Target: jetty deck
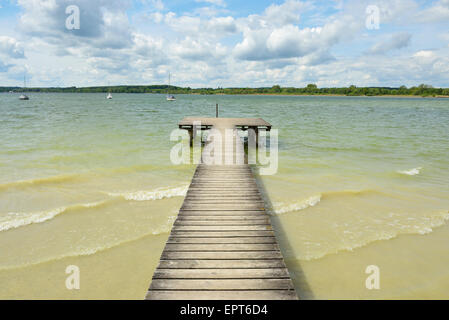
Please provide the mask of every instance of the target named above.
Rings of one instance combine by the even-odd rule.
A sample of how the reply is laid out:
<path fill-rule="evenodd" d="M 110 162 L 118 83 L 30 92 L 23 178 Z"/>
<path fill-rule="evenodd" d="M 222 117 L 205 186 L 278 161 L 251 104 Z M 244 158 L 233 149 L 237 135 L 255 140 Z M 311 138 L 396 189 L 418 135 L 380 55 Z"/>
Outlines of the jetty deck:
<path fill-rule="evenodd" d="M 184 201 L 163 252 L 146 297 L 150 300 L 294 300 L 298 298 L 273 230 L 269 216 L 266 211 L 264 202 L 250 166 L 246 165 L 213 165 L 199 164 L 196 170 Z M 214 123 L 213 127 L 221 130 L 235 124 L 235 121 Z M 239 138 L 224 143 L 241 143 Z"/>
<path fill-rule="evenodd" d="M 255 128 L 265 128 L 269 130 L 272 128 L 271 124 L 264 120 L 260 118 L 219 118 L 197 117 L 187 117 L 179 122 L 179 128 L 184 129 L 189 129 L 195 125 L 193 124 L 200 122 L 202 127 L 206 127 L 206 129 L 210 129 L 214 126 L 218 126 L 230 128 L 234 128 L 235 127 L 240 129 Z"/>

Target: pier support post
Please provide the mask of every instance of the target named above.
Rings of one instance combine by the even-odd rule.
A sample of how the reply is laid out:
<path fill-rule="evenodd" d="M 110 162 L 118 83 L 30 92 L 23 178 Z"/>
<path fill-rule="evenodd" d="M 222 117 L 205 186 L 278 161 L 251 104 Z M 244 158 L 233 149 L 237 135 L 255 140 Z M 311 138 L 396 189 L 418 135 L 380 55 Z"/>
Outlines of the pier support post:
<path fill-rule="evenodd" d="M 190 147 L 193 147 L 194 133 L 194 128 L 192 127 L 191 126 L 188 130 L 189 135 Z"/>
<path fill-rule="evenodd" d="M 258 148 L 259 136 L 259 128 L 257 127 L 249 127 L 249 129 L 254 131 L 255 139 L 256 149 Z"/>

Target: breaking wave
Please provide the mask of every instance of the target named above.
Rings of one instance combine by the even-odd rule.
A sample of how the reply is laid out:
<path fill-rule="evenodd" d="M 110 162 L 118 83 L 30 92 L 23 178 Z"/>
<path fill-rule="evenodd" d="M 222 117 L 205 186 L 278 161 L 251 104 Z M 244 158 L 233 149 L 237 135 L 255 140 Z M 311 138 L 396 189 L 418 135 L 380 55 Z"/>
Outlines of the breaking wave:
<path fill-rule="evenodd" d="M 54 176 L 50 177 L 33 179 L 16 181 L 4 183 L 5 184 L 0 184 L 0 190 L 3 190 L 11 188 L 27 187 L 31 186 L 49 184 L 54 184 L 67 182 L 76 180 L 76 179 L 80 178 L 79 175 L 61 175 L 57 176 Z"/>
<path fill-rule="evenodd" d="M 11 212 L 1 216 L 0 219 L 0 232 L 18 228 L 26 225 L 42 223 L 52 219 L 57 216 L 65 212 L 80 209 L 84 209 L 89 208 L 98 207 L 106 203 L 104 200 L 99 202 L 87 203 L 61 207 L 45 211 L 33 212 Z"/>
<path fill-rule="evenodd" d="M 23 264 L 17 265 L 12 265 L 0 266 L 0 271 L 24 268 L 57 261 L 67 258 L 72 258 L 76 257 L 89 256 L 93 255 L 97 253 L 111 249 L 130 243 L 144 239 L 150 236 L 155 236 L 163 234 L 169 233 L 174 222 L 176 218 L 174 215 L 169 217 L 163 225 L 156 229 L 152 231 L 132 238 L 119 240 L 112 243 L 101 245 L 97 247 L 90 248 L 84 247 L 79 247 L 69 252 L 57 256 L 45 258 L 41 260 Z"/>
<path fill-rule="evenodd" d="M 311 207 L 316 206 L 321 200 L 322 195 L 316 195 L 318 196 L 313 196 L 307 199 L 294 203 L 289 204 L 279 203 L 275 203 L 273 204 L 272 213 L 277 214 L 282 214 L 290 212 L 298 211 Z"/>
<path fill-rule="evenodd" d="M 64 206 L 48 210 L 32 212 L 11 212 L 0 215 L 0 232 L 33 224 L 43 223 L 52 219 L 59 215 L 70 211 L 100 207 L 108 202 L 107 200 L 97 202 Z M 186 195 L 189 186 L 184 187 L 170 188 L 164 188 L 148 191 L 141 191 L 125 193 L 106 193 L 110 196 L 115 197 L 121 197 L 126 200 L 137 201 L 143 201 L 158 200 L 175 197 L 181 197 Z"/>
<path fill-rule="evenodd" d="M 355 250 L 369 245 L 378 241 L 385 241 L 394 239 L 402 235 L 426 235 L 431 233 L 437 228 L 444 226 L 449 220 L 449 211 L 445 210 L 418 217 L 401 216 L 391 213 L 383 226 L 372 225 L 370 229 L 362 233 L 367 237 L 361 237 L 357 236 L 352 239 L 351 235 L 357 235 L 358 230 L 343 230 L 341 236 L 337 240 L 330 242 L 316 243 L 308 242 L 312 247 L 303 249 L 299 255 L 297 252 L 295 256 L 287 256 L 286 259 L 298 259 L 307 261 L 320 259 L 331 254 L 337 254 L 344 251 L 351 252 Z M 377 226 L 381 228 L 376 230 Z"/>
<path fill-rule="evenodd" d="M 108 193 L 109 196 L 116 197 L 122 197 L 126 200 L 137 201 L 142 201 L 161 200 L 166 198 L 179 197 L 184 197 L 188 190 L 188 185 L 183 187 L 169 188 L 161 188 L 153 190 L 147 191 L 142 191 L 119 193 Z"/>
<path fill-rule="evenodd" d="M 398 173 L 411 176 L 418 175 L 419 175 L 421 170 L 422 170 L 422 167 L 416 167 L 418 168 L 414 168 L 409 170 L 404 170 L 400 171 L 402 170 L 397 171 Z"/>
<path fill-rule="evenodd" d="M 345 190 L 341 191 L 334 191 L 324 192 L 296 202 L 291 203 L 275 202 L 271 209 L 271 213 L 278 215 L 291 212 L 300 211 L 308 208 L 317 206 L 320 202 L 329 198 L 333 197 L 337 197 L 360 196 L 368 194 L 383 194 L 382 192 L 373 190 Z"/>

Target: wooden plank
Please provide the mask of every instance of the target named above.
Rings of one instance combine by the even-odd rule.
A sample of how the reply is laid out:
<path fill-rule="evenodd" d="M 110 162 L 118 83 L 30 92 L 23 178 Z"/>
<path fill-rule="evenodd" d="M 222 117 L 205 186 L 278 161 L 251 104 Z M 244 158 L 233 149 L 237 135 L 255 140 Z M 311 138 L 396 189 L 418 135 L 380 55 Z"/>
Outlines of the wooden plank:
<path fill-rule="evenodd" d="M 183 205 L 182 210 L 193 210 L 200 211 L 198 210 L 207 211 L 216 211 L 221 210 L 219 211 L 230 210 L 252 210 L 264 210 L 265 208 L 261 205 L 243 205 L 239 206 L 238 204 L 227 204 L 223 205 L 217 204 L 187 204 Z"/>
<path fill-rule="evenodd" d="M 264 203 L 263 198 L 258 194 L 249 194 L 245 192 L 235 194 L 231 195 L 221 194 L 191 194 L 187 195 L 186 203 L 198 201 L 214 201 L 220 203 L 220 202 L 237 201 L 251 203 Z"/>
<path fill-rule="evenodd" d="M 247 291 L 243 290 L 221 291 L 218 290 L 214 291 L 170 291 L 164 290 L 152 291 L 150 290 L 147 295 L 146 299 L 151 300 L 190 300 L 193 298 L 196 300 L 251 300 L 297 300 L 298 298 L 294 290 L 253 290 Z"/>
<path fill-rule="evenodd" d="M 237 279 L 239 280 L 231 279 L 204 279 L 200 280 L 192 279 L 184 279 L 180 280 L 176 279 L 153 279 L 149 290 L 213 290 L 233 290 L 292 290 L 294 288 L 290 279 Z"/>
<path fill-rule="evenodd" d="M 254 251 L 246 252 L 248 251 L 240 252 L 180 252 L 174 252 L 164 251 L 161 257 L 165 260 L 180 260 L 191 259 L 214 260 L 221 260 L 225 259 L 234 260 L 246 260 L 255 259 L 259 260 L 264 259 L 282 259 L 282 254 L 278 251 Z"/>
<path fill-rule="evenodd" d="M 268 244 L 277 243 L 275 237 L 247 237 L 225 238 L 206 238 L 208 239 L 200 238 L 180 238 L 172 236 L 168 239 L 167 244 L 171 243 L 196 244 L 208 243 L 209 244 L 216 244 L 220 243 L 227 244 L 253 244 L 266 243 Z"/>
<path fill-rule="evenodd" d="M 222 183 L 212 184 L 196 183 L 191 185 L 191 189 L 194 190 L 199 189 L 203 189 L 219 191 L 219 190 L 228 191 L 242 192 L 247 190 L 256 191 L 258 190 L 257 186 L 253 184 L 240 184 L 236 185 L 235 183 L 233 184 L 228 184 Z"/>
<path fill-rule="evenodd" d="M 179 231 L 195 231 L 208 232 L 217 231 L 221 232 L 230 231 L 267 231 L 272 230 L 272 229 L 271 225 L 263 225 L 261 226 L 258 225 L 254 226 L 174 226 L 172 230 L 176 232 Z"/>
<path fill-rule="evenodd" d="M 204 185 L 205 184 L 201 185 L 190 186 L 189 191 L 198 190 L 209 191 L 220 192 L 220 191 L 224 193 L 229 192 L 237 192 L 246 191 L 259 192 L 258 188 L 255 186 L 228 186 L 230 187 L 224 186 L 218 186 Z"/>
<path fill-rule="evenodd" d="M 203 198 L 211 197 L 216 198 L 240 198 L 247 199 L 250 197 L 257 197 L 261 198 L 261 194 L 256 191 L 257 192 L 250 192 L 244 191 L 238 192 L 234 191 L 230 193 L 226 193 L 218 191 L 210 192 L 212 191 L 203 191 L 199 192 L 195 191 L 189 191 L 186 196 L 190 198 L 200 197 Z"/>
<path fill-rule="evenodd" d="M 260 220 L 249 220 L 251 221 L 245 220 L 216 220 L 212 221 L 208 220 L 204 221 L 194 221 L 178 219 L 174 224 L 176 226 L 238 226 L 242 225 L 243 226 L 266 225 L 270 225 L 270 223 L 268 219 Z"/>
<path fill-rule="evenodd" d="M 229 204 L 237 206 L 253 206 L 257 207 L 262 206 L 265 204 L 263 200 L 249 199 L 251 200 L 227 199 L 225 198 L 221 199 L 203 199 L 199 198 L 197 199 L 193 198 L 189 198 L 189 200 L 185 202 L 185 206 L 201 204 L 205 204 L 212 205 L 210 204 L 225 205 L 229 205 Z"/>
<path fill-rule="evenodd" d="M 180 214 L 180 215 L 187 216 L 185 215 L 194 216 L 248 216 L 268 216 L 268 214 L 263 210 L 199 210 L 181 209 Z"/>
<path fill-rule="evenodd" d="M 255 202 L 245 202 L 241 201 L 237 202 L 235 201 L 228 203 L 225 201 L 221 201 L 223 202 L 211 203 L 207 204 L 207 202 L 199 206 L 200 210 L 258 210 L 265 210 L 265 204 L 263 201 Z M 195 206 L 199 207 L 197 202 L 193 200 L 187 199 L 182 206 L 182 208 L 187 208 Z"/>
<path fill-rule="evenodd" d="M 278 244 L 215 244 L 207 243 L 195 244 L 177 243 L 175 244 L 171 243 L 167 243 L 164 251 L 171 252 L 179 252 L 184 251 L 188 252 L 195 251 L 207 252 L 222 251 L 259 251 L 280 251 Z"/>
<path fill-rule="evenodd" d="M 238 182 L 247 183 L 251 183 L 256 184 L 256 182 L 250 174 L 246 174 L 248 175 L 223 175 L 223 177 L 217 177 L 217 175 L 202 175 L 198 176 L 198 175 L 193 177 L 192 182 L 204 182 L 209 184 L 210 183 L 224 182 L 229 183 L 240 183 Z"/>
<path fill-rule="evenodd" d="M 154 279 L 289 279 L 289 274 L 287 268 L 254 269 L 224 269 L 221 268 L 217 269 L 157 269 L 154 274 Z"/>
<path fill-rule="evenodd" d="M 195 193 L 186 194 L 191 202 L 193 199 L 194 201 L 203 200 L 212 200 L 219 201 L 217 200 L 232 201 L 244 201 L 253 200 L 263 202 L 263 201 L 262 197 L 258 194 L 249 194 L 245 193 L 237 194 L 221 194 Z"/>
<path fill-rule="evenodd" d="M 237 209 L 250 211 L 255 210 L 261 210 L 265 208 L 265 202 L 252 203 L 243 201 L 235 200 L 222 201 L 214 200 L 199 200 L 197 201 L 190 201 L 185 203 L 182 208 L 185 209 L 190 209 L 194 210 L 196 208 L 199 210 L 221 210 L 219 211 L 228 210 L 237 210 Z"/>
<path fill-rule="evenodd" d="M 234 220 L 242 219 L 251 220 L 266 219 L 270 219 L 270 215 L 263 213 L 257 213 L 245 215 L 243 211 L 238 211 L 226 213 L 218 212 L 213 213 L 206 211 L 194 212 L 184 211 L 178 215 L 178 218 L 187 220 L 190 219 L 200 219 L 204 217 L 205 220 L 210 219 L 214 219 L 219 220 L 223 219 Z"/>
<path fill-rule="evenodd" d="M 233 188 L 229 190 L 226 190 L 222 188 L 220 189 L 215 189 L 207 187 L 203 189 L 196 188 L 192 188 L 188 190 L 187 195 L 195 196 L 196 195 L 206 195 L 217 196 L 221 195 L 226 196 L 236 196 L 257 195 L 261 195 L 258 189 L 256 188 L 243 188 L 239 189 Z"/>
<path fill-rule="evenodd" d="M 233 188 L 228 190 L 224 189 L 198 188 L 190 188 L 186 194 L 186 197 L 190 195 L 212 195 L 210 196 L 217 195 L 229 196 L 242 195 L 258 195 L 262 196 L 258 190 L 254 188 L 250 189 L 246 188 L 247 189 L 240 189 Z"/>
<path fill-rule="evenodd" d="M 280 259 L 262 260 L 245 260 L 240 260 L 161 260 L 159 264 L 158 269 L 179 269 L 177 268 L 186 269 L 211 269 L 224 268 L 228 269 L 235 268 L 241 269 L 246 268 L 251 269 L 264 268 L 262 269 L 275 268 L 284 268 L 285 266 L 284 262 Z"/>
<path fill-rule="evenodd" d="M 179 215 L 177 219 L 179 221 L 251 221 L 249 222 L 256 221 L 254 222 L 261 221 L 270 221 L 270 219 L 268 215 L 262 216 L 252 216 L 254 215 L 248 216 L 216 216 L 218 215 L 212 216 L 208 216 L 202 215 L 204 216 L 188 215 Z"/>
<path fill-rule="evenodd" d="M 257 187 L 257 184 L 254 182 L 245 180 L 233 181 L 210 181 L 210 179 L 205 179 L 200 181 L 192 180 L 191 186 L 198 186 L 219 187 L 227 187 L 231 188 L 240 187 L 240 188 L 247 187 Z"/>
<path fill-rule="evenodd" d="M 192 237 L 196 238 L 200 237 L 211 238 L 221 237 L 222 238 L 228 238 L 249 237 L 257 237 L 274 236 L 274 232 L 272 230 L 266 231 L 233 231 L 219 232 L 211 231 L 207 232 L 195 231 L 177 231 L 173 230 L 171 235 L 177 237 L 188 237 L 192 238 Z"/>

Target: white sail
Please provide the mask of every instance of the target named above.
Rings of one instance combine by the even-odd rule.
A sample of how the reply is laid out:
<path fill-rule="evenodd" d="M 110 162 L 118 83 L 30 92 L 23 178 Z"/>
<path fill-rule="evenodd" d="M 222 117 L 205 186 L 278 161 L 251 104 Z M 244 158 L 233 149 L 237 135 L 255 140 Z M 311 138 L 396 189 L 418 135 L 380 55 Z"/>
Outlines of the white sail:
<path fill-rule="evenodd" d="M 23 95 L 22 93 L 19 97 L 19 100 L 29 100 L 29 97 L 23 93 Z M 23 90 L 25 90 L 26 86 L 26 73 L 24 76 L 24 85 Z"/>
<path fill-rule="evenodd" d="M 106 98 L 106 99 L 111 100 L 112 98 L 112 96 L 110 88 L 110 84 L 108 81 L 108 94 Z"/>
<path fill-rule="evenodd" d="M 166 100 L 169 101 L 176 101 L 176 99 L 174 95 L 170 95 L 170 87 L 171 75 L 169 72 L 169 78 L 168 87 Z"/>

